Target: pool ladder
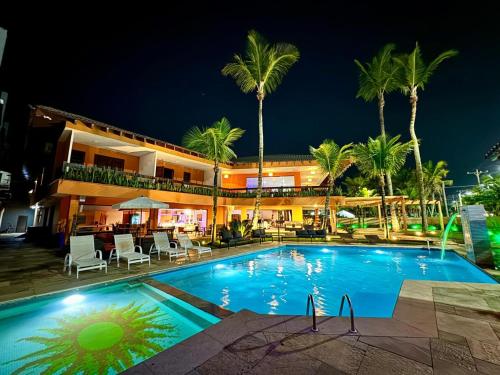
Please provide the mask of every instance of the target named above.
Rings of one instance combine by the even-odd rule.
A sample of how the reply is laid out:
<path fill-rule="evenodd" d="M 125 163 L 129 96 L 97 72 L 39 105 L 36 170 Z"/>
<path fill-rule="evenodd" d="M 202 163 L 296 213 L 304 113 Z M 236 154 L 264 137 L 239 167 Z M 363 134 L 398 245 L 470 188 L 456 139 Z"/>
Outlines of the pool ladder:
<path fill-rule="evenodd" d="M 339 317 L 341 317 L 343 311 L 344 303 L 347 299 L 348 306 L 349 304 L 350 314 L 350 328 L 348 332 L 350 334 L 357 334 L 358 332 L 356 328 L 355 329 L 354 318 L 354 312 L 351 301 L 348 295 L 346 294 L 342 297 L 339 312 Z"/>
<path fill-rule="evenodd" d="M 346 294 L 342 296 L 339 312 L 339 317 L 341 317 L 343 311 L 344 303 L 346 299 L 349 306 L 350 312 L 350 328 L 348 331 L 349 334 L 357 334 L 358 332 L 355 327 L 354 318 L 354 312 L 351 301 L 348 295 Z M 311 331 L 318 332 L 319 330 L 317 327 L 316 311 L 315 306 L 314 298 L 312 294 L 308 294 L 306 312 L 306 316 L 310 316 L 309 315 L 310 306 L 312 309 L 312 326 Z"/>

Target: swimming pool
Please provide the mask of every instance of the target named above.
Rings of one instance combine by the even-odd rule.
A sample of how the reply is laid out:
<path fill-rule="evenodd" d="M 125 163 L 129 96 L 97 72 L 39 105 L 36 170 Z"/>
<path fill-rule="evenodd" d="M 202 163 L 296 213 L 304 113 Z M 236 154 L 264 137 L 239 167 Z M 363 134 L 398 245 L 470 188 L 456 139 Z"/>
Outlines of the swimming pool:
<path fill-rule="evenodd" d="M 154 277 L 158 281 L 166 283 L 225 308 L 234 311 L 246 308 L 258 313 L 270 314 L 301 315 L 305 313 L 306 298 L 310 292 L 315 296 L 317 314 L 337 316 L 342 295 L 348 293 L 352 301 L 356 315 L 362 317 L 391 317 L 397 300 L 402 283 L 405 279 L 491 283 L 496 283 L 491 277 L 453 252 L 447 252 L 444 260 L 440 260 L 440 252 L 407 248 L 342 247 L 296 246 L 288 245 L 255 254 L 210 263 L 161 274 Z"/>
<path fill-rule="evenodd" d="M 45 371 L 50 374 L 75 373 L 114 374 L 120 372 L 193 335 L 218 322 L 218 319 L 176 298 L 143 283 L 128 284 L 124 282 L 108 286 L 38 298 L 14 304 L 0 305 L 0 374 L 37 374 Z"/>

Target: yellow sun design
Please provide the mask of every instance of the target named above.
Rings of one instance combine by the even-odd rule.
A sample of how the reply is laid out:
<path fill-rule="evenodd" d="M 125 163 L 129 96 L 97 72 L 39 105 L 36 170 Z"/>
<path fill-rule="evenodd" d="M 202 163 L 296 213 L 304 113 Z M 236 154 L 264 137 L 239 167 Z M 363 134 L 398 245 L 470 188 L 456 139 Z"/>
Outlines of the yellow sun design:
<path fill-rule="evenodd" d="M 163 316 L 158 307 L 143 311 L 143 305 L 136 305 L 132 303 L 123 307 L 112 305 L 98 311 L 93 310 L 76 315 L 69 315 L 62 318 L 56 318 L 58 327 L 40 330 L 52 335 L 50 337 L 42 336 L 33 336 L 18 340 L 42 344 L 44 348 L 21 357 L 11 362 L 31 360 L 12 373 L 19 374 L 44 368 L 43 373 L 48 374 L 59 372 L 66 374 L 105 374 L 110 370 L 120 372 L 134 365 L 134 358 L 146 359 L 165 349 L 157 343 L 158 339 L 176 337 L 177 328 L 173 325 L 157 322 Z"/>

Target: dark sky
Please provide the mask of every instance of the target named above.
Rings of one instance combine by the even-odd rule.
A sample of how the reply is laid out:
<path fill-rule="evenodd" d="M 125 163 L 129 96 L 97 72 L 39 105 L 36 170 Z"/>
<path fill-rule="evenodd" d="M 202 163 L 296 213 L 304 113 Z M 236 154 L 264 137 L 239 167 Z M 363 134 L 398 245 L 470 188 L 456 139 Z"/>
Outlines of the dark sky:
<path fill-rule="evenodd" d="M 436 1 L 428 5 L 418 2 L 414 11 L 405 10 L 403 1 L 398 5 L 357 2 L 353 5 L 334 2 L 296 6 L 268 1 L 266 5 L 244 4 L 199 6 L 194 2 L 184 1 L 182 7 L 164 4 L 166 10 L 151 8 L 146 11 L 122 9 L 111 12 L 97 8 L 80 9 L 74 6 L 56 11 L 45 6 L 16 12 L 1 10 L 0 25 L 8 30 L 8 39 L 0 74 L 0 88 L 9 92 L 12 108 L 17 109 L 26 104 L 44 104 L 83 115 L 124 128 L 179 144 L 185 131 L 193 125 L 207 125 L 225 115 L 234 125 L 247 130 L 244 139 L 238 142 L 236 150 L 240 157 L 257 153 L 257 102 L 254 94 L 242 94 L 232 79 L 221 76 L 220 70 L 235 52 L 243 52 L 247 30 L 255 28 L 271 41 L 285 41 L 295 44 L 301 52 L 301 59 L 290 71 L 277 91 L 266 98 L 264 105 L 265 153 L 308 153 L 308 145 L 317 145 L 325 138 L 332 138 L 338 143 L 359 142 L 378 134 L 377 106 L 355 98 L 358 74 L 352 59 L 368 60 L 386 42 L 395 42 L 401 52 L 410 50 L 418 39 L 427 60 L 445 49 L 455 48 L 461 52 L 459 56 L 443 63 L 420 97 L 416 126 L 417 134 L 422 140 L 422 159 L 447 160 L 456 184 L 475 183 L 465 171 L 485 166 L 483 154 L 500 139 L 500 29 L 495 9 L 478 1 L 465 7 L 456 2 L 446 5 Z M 386 126 L 391 134 L 402 134 L 408 140 L 409 103 L 400 93 L 387 96 Z M 247 5 L 244 11 L 232 7 Z M 408 165 L 414 166 L 411 156 Z"/>

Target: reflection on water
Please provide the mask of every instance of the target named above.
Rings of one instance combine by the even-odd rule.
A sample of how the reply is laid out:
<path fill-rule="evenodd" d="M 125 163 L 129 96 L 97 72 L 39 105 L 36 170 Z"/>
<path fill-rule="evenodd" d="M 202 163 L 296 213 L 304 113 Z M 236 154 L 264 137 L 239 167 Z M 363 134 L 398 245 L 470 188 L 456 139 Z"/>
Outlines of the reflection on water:
<path fill-rule="evenodd" d="M 206 272 L 214 266 L 199 266 L 158 276 L 155 278 L 233 311 L 238 311 L 244 308 L 260 313 L 292 315 L 303 315 L 305 311 L 307 295 L 312 293 L 315 299 L 318 315 L 337 315 L 342 295 L 349 293 L 357 316 L 364 317 L 391 317 L 402 283 L 405 279 L 477 282 L 494 282 L 461 258 L 452 255 L 444 261 L 439 260 L 439 253 L 412 249 L 390 248 L 379 249 L 375 248 L 298 246 L 292 248 L 286 247 L 265 252 L 222 261 L 227 268 Z"/>
<path fill-rule="evenodd" d="M 222 308 L 226 308 L 230 303 L 229 288 L 226 287 L 221 290 L 222 297 L 221 298 L 222 304 L 219 306 Z"/>

